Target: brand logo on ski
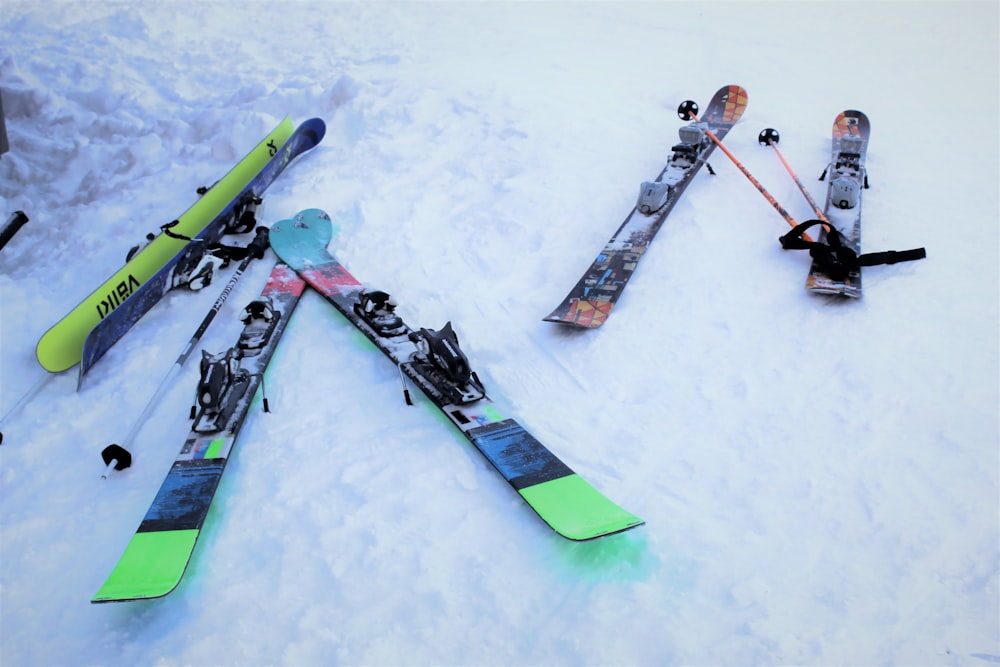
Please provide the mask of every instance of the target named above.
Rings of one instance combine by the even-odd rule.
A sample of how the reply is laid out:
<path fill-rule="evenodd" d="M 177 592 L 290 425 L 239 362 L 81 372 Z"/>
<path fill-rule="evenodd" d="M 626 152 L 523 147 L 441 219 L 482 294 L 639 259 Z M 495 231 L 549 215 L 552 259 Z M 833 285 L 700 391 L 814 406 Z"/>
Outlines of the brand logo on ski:
<path fill-rule="evenodd" d="M 277 152 L 278 149 L 276 145 L 273 140 L 272 140 L 268 142 L 267 146 L 269 150 L 269 154 L 270 156 L 274 156 Z"/>
<path fill-rule="evenodd" d="M 102 320 L 128 298 L 133 294 L 135 290 L 142 285 L 132 274 L 129 274 L 128 279 L 121 282 L 96 306 L 98 314 Z"/>

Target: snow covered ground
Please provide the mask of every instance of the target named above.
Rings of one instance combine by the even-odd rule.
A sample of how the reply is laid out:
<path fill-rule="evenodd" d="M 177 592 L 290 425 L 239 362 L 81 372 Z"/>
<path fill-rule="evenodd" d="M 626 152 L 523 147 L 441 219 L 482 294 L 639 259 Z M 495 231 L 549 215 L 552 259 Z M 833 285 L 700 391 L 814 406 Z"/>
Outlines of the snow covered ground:
<path fill-rule="evenodd" d="M 177 591 L 159 601 L 112 605 L 89 604 L 134 531 L 184 439 L 197 368 L 190 363 L 136 440 L 132 469 L 103 481 L 99 450 L 128 431 L 223 286 L 165 298 L 94 368 L 78 393 L 75 370 L 53 377 L 34 400 L 4 423 L 0 460 L 0 665 L 532 665 L 799 664 L 986 665 L 1000 663 L 1000 471 L 998 65 L 998 3 L 628 3 L 6 2 L 0 4 L 0 84 L 12 151 L 0 157 L 0 217 L 20 208 L 32 219 L 0 253 L 0 413 L 4 413 L 45 374 L 33 357 L 38 337 L 117 268 L 131 245 L 185 209 L 284 116 L 327 120 L 326 140 L 271 186 L 261 219 L 269 223 L 310 207 L 357 214 L 360 224 L 336 249 L 355 275 L 394 294 L 407 321 L 436 329 L 450 319 L 487 387 L 544 443 L 604 493 L 648 521 L 642 528 L 589 543 L 572 543 L 552 533 L 426 400 L 405 407 L 396 370 L 312 292 L 299 305 L 267 377 L 272 414 L 253 413 L 224 478 L 192 563 Z M 821 202 L 832 118 L 844 108 L 861 108 L 872 120 L 864 250 L 928 247 L 926 261 L 865 269 L 865 297 L 855 303 L 815 297 L 802 289 L 809 257 L 777 246 L 786 224 L 722 154 L 712 158 L 717 175 L 699 174 L 657 238 L 604 328 L 579 334 L 540 321 L 566 294 L 633 205 L 640 182 L 657 174 L 677 137 L 676 105 L 689 97 L 704 105 L 716 89 L 731 82 L 749 90 L 749 109 L 725 142 L 795 217 L 811 218 L 806 202 L 756 134 L 768 125 L 781 131 L 783 152 Z M 270 260 L 249 271 L 201 343 L 212 352 L 231 346 L 240 327 L 235 315 L 263 287 Z"/>

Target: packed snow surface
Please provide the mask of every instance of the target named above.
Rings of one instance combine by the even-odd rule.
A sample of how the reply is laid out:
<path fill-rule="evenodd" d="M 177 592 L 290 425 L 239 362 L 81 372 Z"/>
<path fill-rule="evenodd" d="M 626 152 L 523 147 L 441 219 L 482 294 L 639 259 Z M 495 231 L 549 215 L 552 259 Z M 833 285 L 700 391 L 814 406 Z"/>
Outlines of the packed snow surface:
<path fill-rule="evenodd" d="M 487 388 L 533 434 L 601 491 L 648 522 L 634 531 L 578 544 L 555 535 L 426 399 L 406 407 L 396 370 L 314 292 L 304 296 L 267 374 L 271 414 L 255 408 L 235 449 L 186 577 L 170 596 L 150 602 L 94 605 L 89 602 L 128 543 L 187 434 L 198 365 L 189 362 L 135 440 L 133 468 L 104 479 L 100 450 L 127 433 L 224 285 L 168 295 L 95 366 L 78 392 L 75 369 L 49 378 L 31 401 L 4 420 L 0 454 L 0 665 L 534 665 L 801 664 L 986 665 L 1000 663 L 998 359 L 998 80 L 998 3 L 627 3 L 5 2 L 0 5 L 0 86 L 11 150 L 0 158 L 0 216 L 23 209 L 31 220 L 0 252 L 0 413 L 5 414 L 46 375 L 33 356 L 41 335 L 120 266 L 130 246 L 182 212 L 283 118 L 321 117 L 329 126 L 323 144 L 291 166 L 269 190 L 260 217 L 264 225 L 315 206 L 357 222 L 332 248 L 359 279 L 392 293 L 409 323 L 438 329 L 450 320 Z M 794 217 L 813 218 L 803 197 L 757 132 L 775 126 L 785 155 L 816 199 L 823 201 L 832 121 L 841 109 L 860 108 L 871 118 L 863 250 L 927 248 L 927 260 L 865 269 L 863 300 L 817 297 L 802 289 L 810 258 L 778 247 L 787 224 L 718 150 L 668 218 L 604 328 L 578 333 L 540 320 L 564 297 L 633 206 L 640 182 L 656 177 L 678 136 L 677 104 L 689 98 L 704 106 L 720 86 L 745 86 L 750 105 L 725 143 Z M 215 353 L 236 342 L 241 308 L 260 292 L 274 259 L 270 255 L 250 268 L 201 343 Z"/>

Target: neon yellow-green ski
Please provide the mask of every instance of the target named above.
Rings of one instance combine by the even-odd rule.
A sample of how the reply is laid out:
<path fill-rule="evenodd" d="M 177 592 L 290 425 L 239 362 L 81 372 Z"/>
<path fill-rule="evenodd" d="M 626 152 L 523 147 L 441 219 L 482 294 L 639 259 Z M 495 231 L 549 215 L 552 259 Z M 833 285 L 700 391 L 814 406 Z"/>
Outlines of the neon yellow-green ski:
<path fill-rule="evenodd" d="M 188 240 L 161 234 L 43 335 L 37 344 L 36 355 L 41 366 L 51 372 L 65 371 L 81 361 L 84 341 L 93 328 L 119 306 L 186 247 Z M 292 135 L 294 128 L 291 119 L 286 117 L 273 131 L 180 217 L 171 230 L 175 235 L 196 238 L 251 182 Z"/>

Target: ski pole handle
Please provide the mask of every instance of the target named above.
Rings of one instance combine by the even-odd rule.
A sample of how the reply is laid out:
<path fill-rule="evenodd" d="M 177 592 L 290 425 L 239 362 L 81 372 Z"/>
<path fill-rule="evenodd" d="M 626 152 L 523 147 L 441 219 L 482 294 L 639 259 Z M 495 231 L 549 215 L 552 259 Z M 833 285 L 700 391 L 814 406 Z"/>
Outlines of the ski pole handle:
<path fill-rule="evenodd" d="M 0 231 L 0 249 L 2 249 L 6 244 L 23 225 L 30 220 L 23 211 L 19 210 L 12 213 Z"/>

